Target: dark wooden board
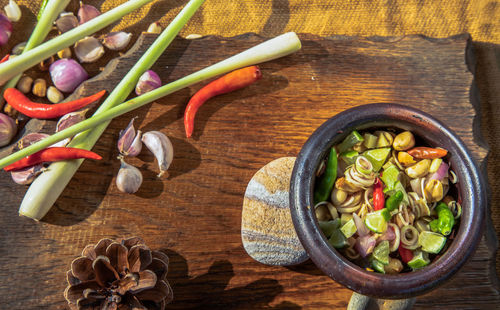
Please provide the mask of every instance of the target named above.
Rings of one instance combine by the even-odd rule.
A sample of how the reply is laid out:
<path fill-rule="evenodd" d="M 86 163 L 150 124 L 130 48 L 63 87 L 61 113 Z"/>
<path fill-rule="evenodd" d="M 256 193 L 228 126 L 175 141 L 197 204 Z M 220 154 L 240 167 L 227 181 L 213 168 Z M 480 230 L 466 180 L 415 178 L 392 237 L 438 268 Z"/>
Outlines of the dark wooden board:
<path fill-rule="evenodd" d="M 275 158 L 296 155 L 310 133 L 328 118 L 350 107 L 376 102 L 395 102 L 420 108 L 443 121 L 458 133 L 482 166 L 487 153 L 478 132 L 477 95 L 473 80 L 474 58 L 467 36 L 436 40 L 419 37 L 365 39 L 341 37 L 327 39 L 309 35 L 300 35 L 304 45 L 301 51 L 291 56 L 261 65 L 263 79 L 248 88 L 213 99 L 200 109 L 196 119 L 194 138 L 188 141 L 184 136 L 182 117 L 188 99 L 201 85 L 183 90 L 113 121 L 94 149 L 105 158 L 100 162 L 85 162 L 49 214 L 39 224 L 16 215 L 25 188 L 14 184 L 6 173 L 0 172 L 0 222 L 3 228 L 0 247 L 0 299 L 4 308 L 64 308 L 65 273 L 71 261 L 85 245 L 106 237 L 142 236 L 151 248 L 165 251 L 171 257 L 169 279 L 174 291 L 174 301 L 168 308 L 259 309 L 265 308 L 300 309 L 346 308 L 351 292 L 325 276 L 311 263 L 289 268 L 264 266 L 252 260 L 242 248 L 240 233 L 241 207 L 247 182 L 258 169 Z M 496 308 L 500 302 L 498 282 L 494 269 L 495 235 L 488 220 L 485 236 L 472 259 L 446 284 L 417 299 L 416 309 Z M 136 123 L 142 131 L 159 130 L 171 137 L 176 152 L 168 180 L 159 180 L 155 177 L 157 168 L 152 155 L 145 151 L 130 162 L 143 169 L 145 181 L 141 189 L 136 195 L 123 195 L 115 188 L 114 177 L 118 169 L 116 142 L 119 130 L 124 128 L 132 116 L 139 116 Z M 196 40 L 176 39 L 154 67 L 165 82 L 176 79 L 252 46 L 264 39 L 254 35 L 245 35 L 233 38 L 208 37 Z M 123 68 L 115 72 L 123 75 Z"/>

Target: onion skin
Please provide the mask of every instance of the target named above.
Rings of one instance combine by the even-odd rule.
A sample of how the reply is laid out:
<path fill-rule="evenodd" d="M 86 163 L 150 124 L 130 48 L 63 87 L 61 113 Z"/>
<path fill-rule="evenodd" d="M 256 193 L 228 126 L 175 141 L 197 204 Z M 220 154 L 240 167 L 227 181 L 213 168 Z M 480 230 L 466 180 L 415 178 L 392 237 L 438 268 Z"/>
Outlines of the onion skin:
<path fill-rule="evenodd" d="M 72 59 L 61 59 L 54 62 L 50 67 L 50 74 L 53 82 L 57 89 L 64 92 L 73 92 L 83 81 L 87 80 L 89 76 L 83 67 L 79 63 Z"/>
<path fill-rule="evenodd" d="M 9 144 L 12 139 L 17 132 L 17 126 L 14 120 L 6 114 L 0 113 L 0 147 L 4 146 Z"/>

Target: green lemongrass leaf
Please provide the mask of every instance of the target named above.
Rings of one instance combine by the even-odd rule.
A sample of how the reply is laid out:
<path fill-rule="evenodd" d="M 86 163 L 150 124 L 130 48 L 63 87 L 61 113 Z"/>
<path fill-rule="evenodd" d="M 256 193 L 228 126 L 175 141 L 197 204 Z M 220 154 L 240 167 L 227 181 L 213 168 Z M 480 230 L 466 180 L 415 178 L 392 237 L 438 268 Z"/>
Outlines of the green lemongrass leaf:
<path fill-rule="evenodd" d="M 0 64 L 0 85 L 2 85 L 15 76 L 55 54 L 61 50 L 73 44 L 79 40 L 98 31 L 138 8 L 154 0 L 129 0 L 122 4 L 69 31 L 62 34 L 27 52 L 4 63 Z"/>
<path fill-rule="evenodd" d="M 165 29 L 139 60 L 135 64 L 98 109 L 94 115 L 98 115 L 104 111 L 124 101 L 135 87 L 138 80 L 143 73 L 151 67 L 162 54 L 183 27 L 197 10 L 204 2 L 204 0 L 190 0 L 186 5 Z M 35 180 L 29 188 L 21 205 L 20 213 L 34 219 L 41 219 L 57 199 L 71 179 L 83 161 L 66 161 L 64 162 L 53 163 L 40 181 Z M 93 130 L 82 133 L 75 137 L 68 146 L 80 148 L 91 149 L 104 131 L 109 123 L 108 122 L 86 128 Z"/>
<path fill-rule="evenodd" d="M 86 120 L 76 124 L 41 141 L 0 160 L 0 168 L 28 155 L 40 150 L 77 133 L 95 127 L 100 128 L 102 124 L 106 124 L 113 118 L 138 108 L 176 91 L 195 84 L 201 81 L 244 67 L 275 59 L 292 53 L 300 49 L 301 44 L 296 34 L 291 32 L 267 41 L 234 56 L 142 95 L 132 99 L 106 111 L 97 114 Z M 49 169 L 38 177 L 30 187 L 21 205 L 20 214 L 38 220 L 42 218 L 57 199 L 73 175 L 84 160 L 70 160 L 72 161 L 57 162 L 50 165 Z"/>
<path fill-rule="evenodd" d="M 43 42 L 50 31 L 51 31 L 53 23 L 56 19 L 60 12 L 64 10 L 70 1 L 71 0 L 50 0 L 44 2 L 45 6 L 42 6 L 40 10 L 43 10 L 44 14 L 41 14 L 39 20 L 34 29 L 28 41 L 25 46 L 22 54 L 23 54 L 37 46 Z M 9 88 L 15 87 L 22 75 L 22 71 L 17 71 L 18 74 L 7 82 L 4 86 L 0 94 L 0 101 L 3 101 L 3 94 L 6 89 Z"/>

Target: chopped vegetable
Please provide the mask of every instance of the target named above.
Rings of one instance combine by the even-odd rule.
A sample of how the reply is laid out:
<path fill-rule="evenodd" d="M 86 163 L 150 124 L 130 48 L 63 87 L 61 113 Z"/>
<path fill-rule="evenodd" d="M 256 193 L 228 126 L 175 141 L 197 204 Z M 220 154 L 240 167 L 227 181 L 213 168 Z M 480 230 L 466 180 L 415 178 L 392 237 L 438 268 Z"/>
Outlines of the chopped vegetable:
<path fill-rule="evenodd" d="M 333 188 L 335 180 L 337 176 L 337 155 L 336 151 L 334 147 L 331 147 L 325 171 L 318 182 L 318 184 L 315 188 L 314 195 L 314 199 L 315 203 L 327 200 Z"/>
<path fill-rule="evenodd" d="M 447 155 L 447 150 L 441 148 L 419 147 L 415 147 L 415 148 L 408 150 L 407 153 L 411 155 L 413 157 L 419 159 L 432 159 L 439 158 L 443 157 Z"/>
<path fill-rule="evenodd" d="M 438 231 L 442 234 L 446 236 L 450 234 L 453 227 L 455 223 L 453 214 L 445 203 L 441 202 L 436 206 L 436 211 L 438 215 L 438 219 L 433 220 L 429 223 L 431 230 L 435 232 Z"/>
<path fill-rule="evenodd" d="M 386 186 L 387 188 L 392 189 L 394 188 L 395 184 L 398 180 L 399 175 L 400 171 L 396 166 L 391 164 L 391 165 L 384 169 L 382 174 L 380 178 Z"/>
<path fill-rule="evenodd" d="M 348 238 L 352 236 L 356 233 L 357 229 L 353 219 L 351 219 L 343 225 L 340 229 L 346 238 Z"/>
<path fill-rule="evenodd" d="M 386 201 L 385 206 L 390 212 L 394 210 L 398 209 L 399 205 L 403 200 L 403 192 L 400 190 L 399 189 L 396 193 L 389 197 Z"/>
<path fill-rule="evenodd" d="M 398 248 L 398 252 L 401 257 L 402 261 L 405 263 L 407 263 L 413 259 L 413 251 L 405 248 L 404 248 L 401 243 Z"/>
<path fill-rule="evenodd" d="M 384 265 L 388 265 L 389 263 L 389 241 L 385 240 L 381 242 L 374 248 L 374 250 L 372 254 L 373 258 L 380 262 Z"/>
<path fill-rule="evenodd" d="M 412 259 L 407 263 L 409 267 L 411 267 L 413 270 L 420 269 L 428 265 L 430 262 L 429 258 L 427 253 L 419 250 L 416 250 Z"/>
<path fill-rule="evenodd" d="M 4 97 L 10 105 L 20 112 L 32 118 L 47 119 L 56 118 L 79 109 L 99 100 L 104 95 L 106 91 L 104 90 L 90 96 L 72 101 L 56 104 L 44 104 L 32 102 L 20 91 L 14 88 L 9 88 L 4 92 Z"/>
<path fill-rule="evenodd" d="M 251 67 L 242 68 L 227 74 L 222 77 L 215 80 L 205 86 L 195 93 L 188 103 L 185 110 L 184 117 L 184 125 L 187 138 L 191 138 L 194 128 L 194 119 L 197 111 L 207 100 L 215 96 L 227 93 L 249 86 L 261 78 L 262 74 L 258 66 L 249 66 Z"/>
<path fill-rule="evenodd" d="M 376 147 L 377 143 L 377 136 L 373 135 L 369 133 L 365 133 L 363 137 L 364 137 L 364 141 L 363 143 L 367 149 L 371 149 Z"/>
<path fill-rule="evenodd" d="M 347 238 L 344 235 L 341 231 L 340 229 L 335 229 L 332 233 L 328 241 L 334 248 L 343 248 L 347 246 L 348 246 Z"/>
<path fill-rule="evenodd" d="M 433 232 L 429 231 L 424 231 L 419 234 L 418 242 L 421 247 L 422 247 L 422 251 L 423 251 L 434 254 L 438 254 L 443 248 L 446 243 L 446 237 L 438 233 Z"/>
<path fill-rule="evenodd" d="M 379 178 L 376 178 L 375 182 L 373 186 L 373 204 L 374 210 L 381 210 L 384 208 L 384 204 L 385 200 L 383 190 L 382 184 Z"/>
<path fill-rule="evenodd" d="M 356 144 L 365 140 L 364 139 L 356 130 L 354 130 L 337 146 L 339 154 L 340 153 L 342 153 L 353 147 Z"/>
<path fill-rule="evenodd" d="M 360 154 L 356 151 L 347 151 L 340 154 L 340 158 L 348 165 L 351 165 L 355 163 L 356 159 L 356 157 Z"/>
<path fill-rule="evenodd" d="M 383 165 L 387 159 L 387 158 L 391 152 L 391 148 L 379 148 L 375 149 L 372 149 L 364 152 L 363 155 L 364 156 L 372 163 L 373 167 L 373 171 L 378 172 Z"/>
<path fill-rule="evenodd" d="M 376 259 L 372 258 L 371 261 L 371 265 L 375 271 L 378 271 L 380 273 L 385 274 L 385 265 L 383 263 Z"/>
<path fill-rule="evenodd" d="M 387 222 L 389 221 L 391 216 L 387 209 L 384 209 L 372 212 L 371 212 L 366 215 L 365 222 L 366 227 L 372 231 L 376 233 L 383 233 L 386 231 L 388 224 Z"/>
<path fill-rule="evenodd" d="M 51 162 L 72 159 L 78 159 L 82 158 L 99 160 L 103 158 L 95 153 L 91 151 L 81 149 L 64 147 L 50 147 L 33 154 L 26 157 L 16 162 L 5 167 L 4 168 L 5 171 L 10 171 L 17 170 L 34 165 L 45 162 Z"/>
<path fill-rule="evenodd" d="M 322 231 L 327 238 L 328 238 L 332 235 L 334 230 L 336 230 L 340 228 L 340 220 L 338 217 L 337 219 L 329 221 L 319 221 L 319 226 Z"/>

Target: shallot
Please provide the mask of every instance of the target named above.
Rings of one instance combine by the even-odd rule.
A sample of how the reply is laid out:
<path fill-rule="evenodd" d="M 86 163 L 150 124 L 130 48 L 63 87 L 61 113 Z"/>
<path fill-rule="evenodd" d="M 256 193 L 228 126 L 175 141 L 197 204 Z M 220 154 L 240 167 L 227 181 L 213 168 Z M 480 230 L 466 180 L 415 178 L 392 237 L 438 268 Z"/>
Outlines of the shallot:
<path fill-rule="evenodd" d="M 53 82 L 57 89 L 61 90 L 63 92 L 72 92 L 84 81 L 88 79 L 88 75 L 84 68 L 77 62 L 72 59 L 61 59 L 54 62 L 50 67 L 50 74 Z"/>
<path fill-rule="evenodd" d="M 14 120 L 6 114 L 0 113 L 0 147 L 7 145 L 8 145 L 16 133 L 17 131 L 17 126 Z"/>

